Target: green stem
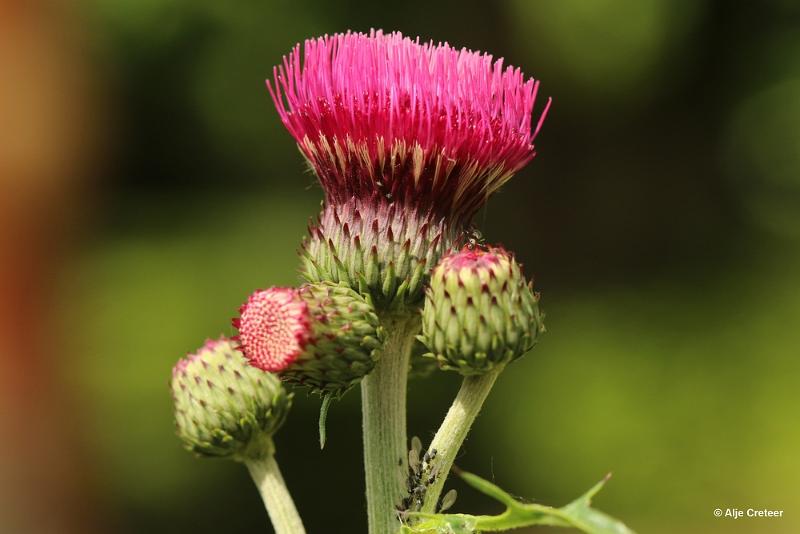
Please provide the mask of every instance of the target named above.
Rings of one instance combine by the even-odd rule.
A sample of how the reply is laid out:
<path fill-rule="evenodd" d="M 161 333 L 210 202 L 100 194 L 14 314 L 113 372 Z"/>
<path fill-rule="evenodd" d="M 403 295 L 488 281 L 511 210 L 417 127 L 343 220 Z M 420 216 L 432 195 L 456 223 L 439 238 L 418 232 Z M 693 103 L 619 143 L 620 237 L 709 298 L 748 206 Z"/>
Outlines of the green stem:
<path fill-rule="evenodd" d="M 274 450 L 270 448 L 262 455 L 246 458 L 244 461 L 258 489 L 266 508 L 276 534 L 305 534 L 304 526 L 282 476 L 278 465 L 274 457 Z"/>
<path fill-rule="evenodd" d="M 396 510 L 405 493 L 405 475 L 407 469 L 406 406 L 407 380 L 410 354 L 415 335 L 419 328 L 419 317 L 389 317 L 382 318 L 382 324 L 387 334 L 382 354 L 373 371 L 363 379 L 361 384 L 365 473 L 369 534 L 394 534 L 399 527 Z"/>
<path fill-rule="evenodd" d="M 456 456 L 481 408 L 502 369 L 502 365 L 484 375 L 476 376 L 468 376 L 464 378 L 460 389 L 443 422 L 430 444 L 428 452 L 436 451 L 435 456 L 430 462 L 438 474 L 434 482 L 427 488 L 421 511 L 427 513 L 434 513 L 445 482 Z"/>

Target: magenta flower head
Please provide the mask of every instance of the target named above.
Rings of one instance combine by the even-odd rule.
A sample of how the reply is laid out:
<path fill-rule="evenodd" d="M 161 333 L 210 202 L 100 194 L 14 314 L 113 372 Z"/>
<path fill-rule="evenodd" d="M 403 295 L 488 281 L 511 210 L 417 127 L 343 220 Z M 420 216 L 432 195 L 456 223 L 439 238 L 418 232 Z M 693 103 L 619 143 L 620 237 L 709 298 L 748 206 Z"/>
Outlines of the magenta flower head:
<path fill-rule="evenodd" d="M 305 284 L 300 289 L 275 287 L 254 292 L 240 308 L 240 316 L 232 321 L 239 332 L 237 337 L 242 351 L 253 367 L 275 373 L 284 381 L 305 386 L 322 395 L 338 397 L 372 370 L 378 357 L 383 334 L 372 306 L 360 295 L 350 288 L 329 283 Z"/>
<path fill-rule="evenodd" d="M 274 80 L 267 83 L 282 120 L 319 179 L 326 195 L 323 211 L 304 246 L 303 274 L 310 280 L 334 280 L 370 293 L 380 309 L 419 303 L 429 269 L 463 234 L 477 210 L 515 173 L 535 157 L 534 140 L 548 111 L 549 99 L 535 123 L 533 110 L 539 83 L 488 54 L 412 40 L 399 33 L 386 34 L 373 30 L 369 34 L 347 33 L 307 40 L 302 48 L 298 44 L 274 71 Z"/>

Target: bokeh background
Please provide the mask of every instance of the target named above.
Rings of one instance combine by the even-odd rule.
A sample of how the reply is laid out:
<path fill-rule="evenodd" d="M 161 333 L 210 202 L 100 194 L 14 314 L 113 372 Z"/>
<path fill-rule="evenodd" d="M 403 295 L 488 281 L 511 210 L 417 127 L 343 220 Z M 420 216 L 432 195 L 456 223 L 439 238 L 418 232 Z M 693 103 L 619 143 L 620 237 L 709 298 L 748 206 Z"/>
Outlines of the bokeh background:
<path fill-rule="evenodd" d="M 705 0 L 375 1 L 1 0 L 0 16 L 0 531 L 10 533 L 264 532 L 267 520 L 245 470 L 233 464 L 192 459 L 174 438 L 167 381 L 174 361 L 208 337 L 230 332 L 229 319 L 252 288 L 297 282 L 295 250 L 322 196 L 274 110 L 263 83 L 284 52 L 307 36 L 377 27 L 492 52 L 540 79 L 555 105 L 537 144 L 539 156 L 477 216 L 486 237 L 516 250 L 542 292 L 549 331 L 536 349 L 501 376 L 458 463 L 520 495 L 550 504 L 565 504 L 612 470 L 615 475 L 595 503 L 643 533 L 792 533 L 800 531 L 800 276 L 800 7 L 793 1 L 733 2 Z M 358 394 L 353 393 L 330 411 L 328 447 L 320 453 L 316 439 L 317 400 L 300 394 L 289 422 L 277 439 L 279 461 L 311 533 L 364 533 Z M 428 440 L 458 387 L 457 377 L 440 373 L 410 385 L 410 432 Z M 715 507 L 784 509 L 783 519 L 719 520 L 712 516 Z M 461 491 L 456 511 L 494 512 L 498 506 L 453 481 Z"/>

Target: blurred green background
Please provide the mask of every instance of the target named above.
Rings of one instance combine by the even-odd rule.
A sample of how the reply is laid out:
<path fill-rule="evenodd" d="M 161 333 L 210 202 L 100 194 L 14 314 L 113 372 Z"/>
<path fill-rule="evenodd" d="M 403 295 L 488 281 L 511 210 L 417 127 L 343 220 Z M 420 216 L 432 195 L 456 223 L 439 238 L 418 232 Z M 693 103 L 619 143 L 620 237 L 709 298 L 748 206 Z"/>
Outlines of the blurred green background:
<path fill-rule="evenodd" d="M 579 0 L 422 2 L 327 1 L 93 0 L 65 8 L 85 87 L 86 110 L 73 123 L 88 125 L 87 163 L 64 188 L 63 239 L 47 272 L 52 281 L 45 307 L 53 318 L 58 351 L 44 354 L 64 402 L 80 483 L 70 496 L 89 510 L 81 519 L 83 532 L 265 532 L 266 517 L 244 469 L 229 463 L 196 460 L 182 450 L 173 432 L 167 381 L 174 361 L 209 337 L 232 333 L 230 319 L 253 288 L 297 282 L 295 250 L 322 195 L 274 110 L 263 81 L 291 46 L 309 36 L 375 27 L 490 52 L 542 80 L 542 91 L 555 101 L 537 145 L 538 155 L 476 218 L 487 239 L 515 249 L 542 292 L 548 331 L 537 348 L 502 375 L 457 463 L 519 495 L 549 504 L 565 504 L 610 471 L 615 475 L 595 503 L 642 533 L 800 532 L 800 327 L 800 9 L 792 1 L 730 2 L 703 0 Z M 320 453 L 316 439 L 317 400 L 300 394 L 287 426 L 277 437 L 279 463 L 311 533 L 364 533 L 359 396 L 354 392 L 330 410 L 328 448 Z M 459 385 L 456 377 L 439 373 L 410 385 L 410 434 L 429 440 Z M 782 519 L 715 519 L 716 507 L 784 509 Z M 454 511 L 495 512 L 498 506 L 454 481 L 461 494 Z M 37 532 L 34 522 L 17 518 L 19 532 Z M 68 509 L 62 517 L 63 532 L 70 531 Z"/>

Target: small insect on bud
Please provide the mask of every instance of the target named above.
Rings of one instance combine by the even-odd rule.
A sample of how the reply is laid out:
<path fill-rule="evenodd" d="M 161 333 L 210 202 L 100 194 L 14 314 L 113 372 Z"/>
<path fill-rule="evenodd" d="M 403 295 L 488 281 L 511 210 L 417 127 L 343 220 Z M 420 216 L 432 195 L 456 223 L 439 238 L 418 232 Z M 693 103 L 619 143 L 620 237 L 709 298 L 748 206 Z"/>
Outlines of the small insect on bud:
<path fill-rule="evenodd" d="M 308 387 L 314 392 L 326 396 L 338 397 L 372 370 L 379 356 L 383 335 L 377 316 L 369 302 L 353 290 L 333 283 L 304 284 L 299 288 L 273 288 L 256 291 L 240 309 L 240 316 L 232 322 L 239 331 L 237 338 L 240 342 L 242 351 L 252 365 L 261 369 L 277 373 L 284 381 Z"/>
<path fill-rule="evenodd" d="M 291 404 L 291 396 L 286 393 L 279 380 L 273 375 L 251 367 L 236 347 L 235 343 L 225 338 L 208 340 L 202 348 L 180 360 L 173 368 L 171 386 L 177 432 L 187 449 L 203 456 L 243 458 L 261 453 L 258 448 L 269 442 L 268 438 L 283 424 Z"/>
<path fill-rule="evenodd" d="M 461 251 L 445 256 L 433 271 L 423 311 L 423 332 L 419 339 L 429 348 L 427 356 L 435 358 L 442 369 L 455 370 L 464 375 L 484 374 L 521 356 L 533 347 L 539 334 L 544 331 L 541 314 L 538 307 L 539 296 L 525 279 L 519 265 L 510 253 L 499 247 L 466 247 Z"/>

